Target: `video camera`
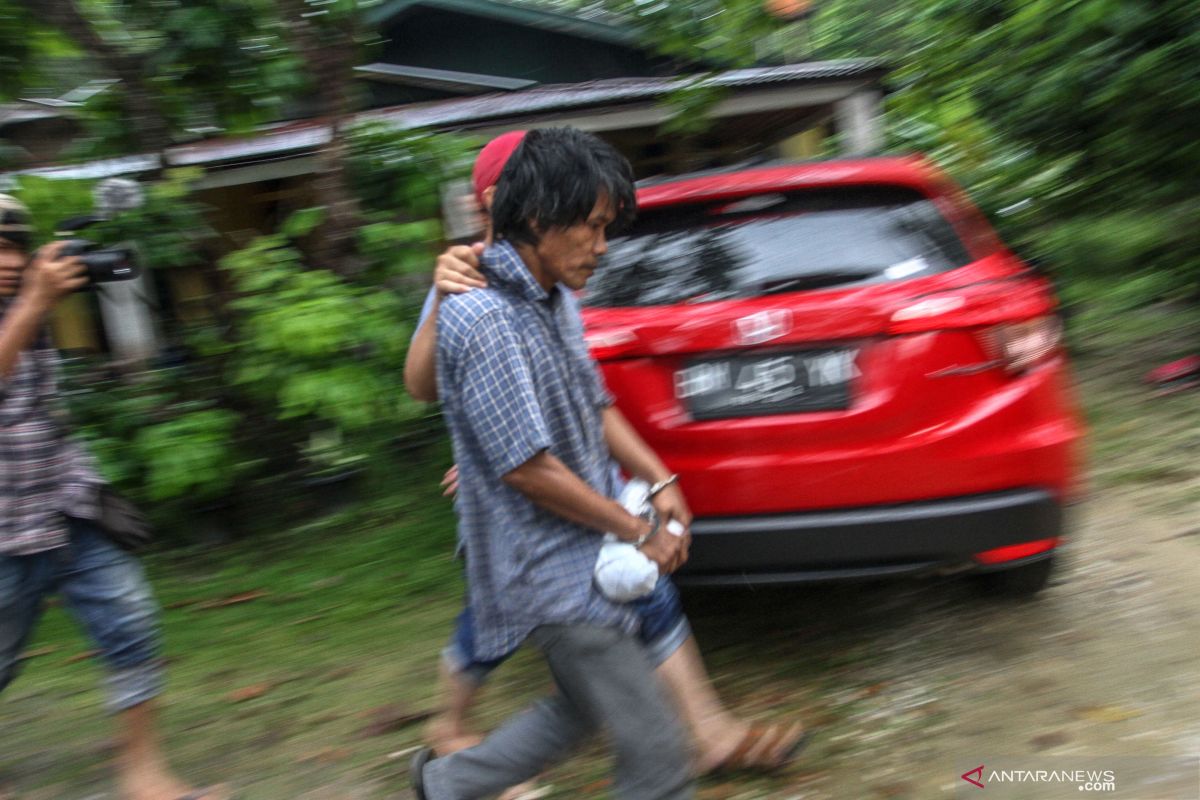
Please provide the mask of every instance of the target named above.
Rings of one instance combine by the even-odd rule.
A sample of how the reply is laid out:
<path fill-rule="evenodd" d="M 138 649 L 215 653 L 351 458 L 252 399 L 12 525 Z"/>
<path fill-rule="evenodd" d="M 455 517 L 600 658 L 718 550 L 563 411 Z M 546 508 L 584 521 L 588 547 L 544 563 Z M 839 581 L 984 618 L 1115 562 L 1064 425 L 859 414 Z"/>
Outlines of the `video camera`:
<path fill-rule="evenodd" d="M 79 231 L 105 219 L 98 216 L 81 216 L 62 221 L 56 228 L 56 236 L 66 241 L 59 255 L 65 257 L 78 257 L 84 266 L 90 284 L 136 279 L 141 272 L 134 248 L 128 245 L 105 247 L 86 239 L 73 235 Z"/>

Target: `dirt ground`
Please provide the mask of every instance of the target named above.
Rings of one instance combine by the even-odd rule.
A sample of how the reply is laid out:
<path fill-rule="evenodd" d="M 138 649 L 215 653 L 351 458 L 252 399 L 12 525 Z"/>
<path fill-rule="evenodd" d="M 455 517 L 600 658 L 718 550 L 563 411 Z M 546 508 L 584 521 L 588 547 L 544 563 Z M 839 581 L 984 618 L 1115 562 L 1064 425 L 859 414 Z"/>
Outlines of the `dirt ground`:
<path fill-rule="evenodd" d="M 1155 783 L 1135 786 L 1126 780 L 1118 797 L 1142 800 L 1196 800 L 1200 793 L 1200 480 L 1200 392 L 1157 398 L 1139 381 L 1145 369 L 1189 352 L 1200 340 L 1196 319 L 1164 309 L 1116 328 L 1100 327 L 1076 342 L 1079 390 L 1090 423 L 1089 476 L 1084 499 L 1071 513 L 1070 540 L 1051 586 L 1031 602 L 1007 602 L 979 597 L 965 581 L 955 578 L 863 585 L 690 593 L 684 598 L 707 661 L 726 700 L 745 713 L 768 721 L 799 716 L 820 728 L 806 759 L 787 779 L 737 779 L 704 782 L 701 797 L 786 800 L 948 798 L 970 787 L 959 775 L 990 761 L 1031 769 L 1043 764 L 1139 765 Z M 580 797 L 596 786 L 579 780 L 577 767 L 554 780 L 557 797 Z M 1149 756 L 1184 757 L 1183 764 L 1138 761 Z M 1080 796 L 1073 784 L 1059 794 L 1030 796 Z"/>
<path fill-rule="evenodd" d="M 987 762 L 1031 769 L 1046 765 L 1126 766 L 1118 797 L 1140 800 L 1198 800 L 1200 791 L 1200 497 L 1200 392 L 1157 398 L 1139 381 L 1145 369 L 1191 351 L 1200 341 L 1198 319 L 1163 308 L 1119 326 L 1094 328 L 1075 343 L 1079 390 L 1091 431 L 1085 498 L 1071 513 L 1070 538 L 1051 586 L 1030 602 L 982 598 L 961 578 L 785 589 L 690 592 L 684 600 L 714 679 L 729 704 L 758 719 L 783 720 L 798 716 L 819 729 L 807 756 L 790 776 L 776 779 L 735 778 L 702 783 L 701 798 L 820 800 L 954 797 L 970 787 L 959 775 Z M 548 777 L 552 797 L 601 796 L 603 771 L 594 760 L 588 769 L 577 763 Z M 1032 797 L 1078 797 L 1080 789 L 1071 785 Z M 1165 764 L 1145 758 L 1166 756 L 1178 759 Z"/>
<path fill-rule="evenodd" d="M 813 749 L 790 786 L 771 785 L 737 792 L 732 784 L 712 788 L 712 796 L 791 798 L 922 798 L 954 795 L 963 772 L 1000 756 L 1018 765 L 1024 756 L 1118 758 L 1200 754 L 1200 674 L 1195 665 L 1200 636 L 1200 596 L 1196 593 L 1198 518 L 1147 512 L 1133 494 L 1112 492 L 1080 508 L 1068 562 L 1055 583 L 1034 602 L 1017 604 L 983 601 L 958 581 L 784 592 L 719 601 L 709 598 L 692 614 L 707 652 L 738 644 L 748 633 L 741 621 L 766 609 L 788 608 L 786 618 L 770 626 L 759 620 L 752 630 L 772 637 L 767 654 L 777 670 L 792 659 L 809 667 L 797 679 L 809 704 L 784 699 L 785 706 L 803 709 L 822 727 Z M 784 682 L 781 674 L 764 687 L 731 692 L 740 705 L 780 715 L 773 694 Z M 1151 794 L 1127 795 L 1145 800 L 1200 797 L 1195 764 L 1190 773 Z"/>
<path fill-rule="evenodd" d="M 1029 768 L 1048 761 L 1066 768 L 1084 757 L 1103 767 L 1152 756 L 1192 757 L 1191 765 L 1152 768 L 1157 783 L 1107 795 L 1128 800 L 1197 800 L 1200 796 L 1200 645 L 1200 392 L 1157 398 L 1139 380 L 1145 369 L 1194 350 L 1200 341 L 1200 314 L 1164 309 L 1091 331 L 1075 341 L 1080 393 L 1091 430 L 1088 485 L 1083 502 L 1073 510 L 1070 541 L 1052 585 L 1032 602 L 982 599 L 960 578 L 783 589 L 690 592 L 684 600 L 715 683 L 729 705 L 758 720 L 803 719 L 818 731 L 796 770 L 775 779 L 745 776 L 703 782 L 703 800 L 894 800 L 973 796 L 960 775 L 978 765 L 1003 763 Z M 169 725 L 175 759 L 188 774 L 210 775 L 232 782 L 245 800 L 407 800 L 407 753 L 420 742 L 420 725 L 390 722 L 383 735 L 362 735 L 364 709 L 402 698 L 407 708 L 421 708 L 432 698 L 432 658 L 456 608 L 457 590 L 397 600 L 385 586 L 376 606 L 354 610 L 363 618 L 353 661 L 335 658 L 323 633 L 305 634 L 329 608 L 287 611 L 298 619 L 268 631 L 253 604 L 233 606 L 199 635 L 211 640 L 217 627 L 265 648 L 278 638 L 278 652 L 315 663 L 277 664 L 270 659 L 200 662 L 186 636 L 197 620 L 216 620 L 171 606 L 185 592 L 159 580 L 169 634 L 177 644 Z M 112 800 L 107 727 L 96 720 L 93 680 L 73 665 L 31 669 L 0 704 L 0 785 L 24 800 Z M 536 659 L 524 653 L 497 674 L 480 707 L 481 725 L 491 725 L 543 690 L 547 679 Z M 546 798 L 606 797 L 607 760 L 594 749 L 543 778 Z M 254 576 L 279 616 L 300 593 L 284 593 L 291 578 Z M 55 622 L 36 646 L 70 648 Z M 1069 785 L 1059 795 L 980 793 L 980 797 L 1080 797 Z M 266 696 L 233 697 L 257 686 Z"/>
<path fill-rule="evenodd" d="M 788 783 L 741 788 L 728 784 L 707 788 L 712 797 L 817 798 L 923 798 L 950 796 L 967 788 L 959 775 L 994 758 L 1016 766 L 1087 759 L 1092 763 L 1135 763 L 1143 756 L 1183 756 L 1184 764 L 1148 765 L 1160 783 L 1136 789 L 1127 785 L 1119 796 L 1149 800 L 1200 798 L 1200 486 L 1200 392 L 1155 398 L 1139 381 L 1143 371 L 1200 345 L 1197 322 L 1162 309 L 1127 327 L 1100 329 L 1076 342 L 1079 388 L 1091 429 L 1087 494 L 1072 515 L 1070 542 L 1051 586 L 1031 602 L 998 602 L 977 597 L 963 581 L 953 579 L 695 598 L 688 607 L 710 660 L 728 649 L 744 660 L 753 639 L 770 641 L 759 676 L 775 678 L 763 685 L 746 676 L 727 683 L 733 700 L 768 709 L 807 707 L 822 729 L 804 766 Z M 776 703 L 788 663 L 805 666 L 795 679 L 801 696 Z M 737 670 L 737 663 L 720 658 L 725 669 Z M 1058 796 L 1079 796 L 1074 785 Z"/>

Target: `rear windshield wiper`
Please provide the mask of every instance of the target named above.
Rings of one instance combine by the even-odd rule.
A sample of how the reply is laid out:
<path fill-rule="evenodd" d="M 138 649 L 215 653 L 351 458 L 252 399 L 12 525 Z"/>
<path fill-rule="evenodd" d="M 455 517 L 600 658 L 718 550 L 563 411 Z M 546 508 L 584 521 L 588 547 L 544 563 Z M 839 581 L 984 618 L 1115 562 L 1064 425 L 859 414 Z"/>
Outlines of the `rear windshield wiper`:
<path fill-rule="evenodd" d="M 766 295 L 826 287 L 855 282 L 873 277 L 879 274 L 879 270 L 829 270 L 764 282 L 758 291 L 762 295 Z"/>

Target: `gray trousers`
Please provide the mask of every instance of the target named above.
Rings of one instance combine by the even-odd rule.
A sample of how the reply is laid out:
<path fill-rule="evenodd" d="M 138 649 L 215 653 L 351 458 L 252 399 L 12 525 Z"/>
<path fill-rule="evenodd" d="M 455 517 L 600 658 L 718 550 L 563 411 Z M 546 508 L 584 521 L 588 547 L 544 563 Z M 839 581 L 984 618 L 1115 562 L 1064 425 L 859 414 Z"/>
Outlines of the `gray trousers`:
<path fill-rule="evenodd" d="M 424 787 L 429 800 L 472 800 L 491 797 L 513 785 L 532 778 L 554 763 L 562 761 L 588 737 L 602 730 L 610 734 L 616 755 L 614 794 L 624 800 L 691 800 L 694 788 L 682 729 L 660 686 L 651 661 L 637 639 L 616 629 L 558 625 L 539 627 L 530 637 L 546 658 L 558 690 L 556 694 L 539 701 L 507 721 L 478 746 L 430 761 L 424 769 Z"/>

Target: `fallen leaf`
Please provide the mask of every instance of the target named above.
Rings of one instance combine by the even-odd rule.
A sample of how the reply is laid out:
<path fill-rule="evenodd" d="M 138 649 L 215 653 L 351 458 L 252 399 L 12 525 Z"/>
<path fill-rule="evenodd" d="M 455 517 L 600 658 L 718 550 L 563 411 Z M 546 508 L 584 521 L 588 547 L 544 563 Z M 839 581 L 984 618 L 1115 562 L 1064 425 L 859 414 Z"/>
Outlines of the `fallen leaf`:
<path fill-rule="evenodd" d="M 27 660 L 51 654 L 58 651 L 60 648 L 56 646 L 44 646 L 35 649 L 27 650 L 19 656 L 19 660 Z"/>
<path fill-rule="evenodd" d="M 393 704 L 363 711 L 360 716 L 369 719 L 368 724 L 358 733 L 362 737 L 373 737 L 395 732 L 409 725 L 426 720 L 436 712 L 431 709 L 413 711 L 398 705 Z"/>
<path fill-rule="evenodd" d="M 196 610 L 204 610 L 227 607 L 253 601 L 269 595 L 268 591 L 257 589 L 240 593 L 223 598 L 204 601 L 195 605 Z"/>
<path fill-rule="evenodd" d="M 1030 744 L 1035 750 L 1040 751 L 1058 747 L 1070 741 L 1070 737 L 1065 732 L 1058 731 L 1047 733 L 1036 736 L 1030 740 Z"/>
<path fill-rule="evenodd" d="M 101 654 L 101 651 L 97 649 L 83 652 L 70 657 L 63 662 L 65 664 L 72 664 L 93 658 Z"/>
<path fill-rule="evenodd" d="M 275 687 L 274 683 L 266 682 L 264 683 L 254 684 L 237 689 L 228 693 L 227 698 L 230 702 L 239 703 L 254 699 L 264 695 Z"/>
<path fill-rule="evenodd" d="M 583 787 L 582 792 L 583 796 L 594 796 L 606 790 L 611 785 L 611 779 L 602 779 L 593 782 Z"/>
<path fill-rule="evenodd" d="M 1113 705 L 1104 705 L 1102 706 L 1090 706 L 1077 708 L 1072 712 L 1078 717 L 1092 722 L 1111 723 L 1120 722 L 1140 716 L 1140 711 Z"/>
<path fill-rule="evenodd" d="M 327 712 L 322 715 L 313 717 L 306 720 L 303 724 L 310 728 L 315 728 L 322 727 L 331 723 L 336 722 L 346 716 L 343 712 Z"/>
<path fill-rule="evenodd" d="M 329 764 L 345 760 L 351 756 L 351 752 L 345 748 L 339 748 L 329 747 L 300 756 L 297 760 L 298 763 L 314 763 Z"/>

